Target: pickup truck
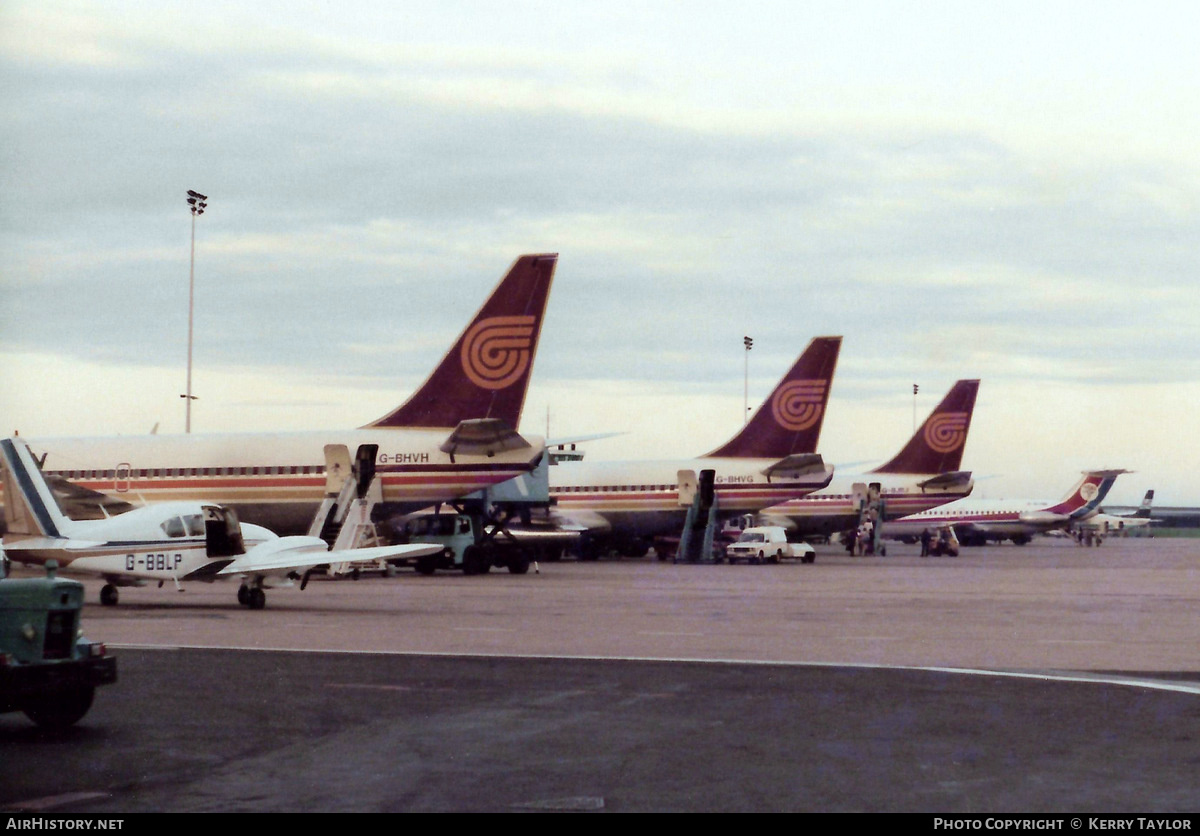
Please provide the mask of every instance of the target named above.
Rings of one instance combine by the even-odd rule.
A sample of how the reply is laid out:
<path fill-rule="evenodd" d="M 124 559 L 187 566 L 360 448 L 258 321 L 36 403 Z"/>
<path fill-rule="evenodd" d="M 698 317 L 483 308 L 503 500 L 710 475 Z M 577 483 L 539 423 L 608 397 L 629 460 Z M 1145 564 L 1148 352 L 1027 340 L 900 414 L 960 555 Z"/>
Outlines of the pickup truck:
<path fill-rule="evenodd" d="M 744 560 L 750 563 L 758 564 L 765 562 L 776 563 L 785 558 L 798 559 L 804 563 L 813 563 L 815 559 L 815 550 L 806 543 L 789 543 L 784 528 L 776 526 L 747 527 L 735 542 L 726 547 L 726 558 L 731 564 Z"/>
<path fill-rule="evenodd" d="M 83 583 L 56 577 L 57 562 L 47 562 L 45 578 L 6 579 L 6 561 L 0 558 L 0 713 L 21 711 L 37 725 L 53 729 L 71 726 L 83 717 L 91 707 L 95 687 L 116 682 L 117 673 L 116 659 L 108 655 L 104 644 L 81 638 L 79 623 L 84 595 Z"/>

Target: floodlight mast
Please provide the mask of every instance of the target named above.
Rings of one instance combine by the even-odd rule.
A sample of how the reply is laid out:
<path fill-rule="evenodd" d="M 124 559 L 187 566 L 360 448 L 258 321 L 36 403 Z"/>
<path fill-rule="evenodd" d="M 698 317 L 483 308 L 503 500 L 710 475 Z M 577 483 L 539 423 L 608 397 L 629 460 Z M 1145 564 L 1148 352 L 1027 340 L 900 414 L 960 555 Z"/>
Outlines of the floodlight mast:
<path fill-rule="evenodd" d="M 744 425 L 748 423 L 748 415 L 749 411 L 748 400 L 748 358 L 750 350 L 752 349 L 753 339 L 748 336 L 744 336 L 743 339 L 745 354 L 744 387 L 744 406 L 743 413 Z"/>
<path fill-rule="evenodd" d="M 192 217 L 191 234 L 191 252 L 189 276 L 188 344 L 187 351 L 187 370 L 186 393 L 180 396 L 186 401 L 185 433 L 191 433 L 191 410 L 192 402 L 195 398 L 192 393 L 193 328 L 194 312 L 194 274 L 196 218 L 204 213 L 207 206 L 207 197 L 193 190 L 187 190 L 187 199 Z"/>

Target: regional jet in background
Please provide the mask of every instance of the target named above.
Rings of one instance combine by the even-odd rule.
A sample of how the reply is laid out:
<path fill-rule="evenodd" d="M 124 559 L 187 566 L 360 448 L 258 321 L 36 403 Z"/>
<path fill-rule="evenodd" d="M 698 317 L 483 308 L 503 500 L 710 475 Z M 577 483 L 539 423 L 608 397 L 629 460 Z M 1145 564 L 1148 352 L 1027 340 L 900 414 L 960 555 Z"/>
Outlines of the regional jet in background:
<path fill-rule="evenodd" d="M 550 520 L 563 530 L 586 531 L 585 558 L 609 546 L 629 555 L 645 555 L 655 536 L 678 536 L 697 493 L 713 496 L 722 517 L 752 513 L 825 486 L 834 473 L 815 452 L 842 337 L 822 337 L 814 339 L 743 429 L 722 446 L 699 458 L 673 461 L 562 462 L 549 470 L 550 493 L 556 504 Z"/>
<path fill-rule="evenodd" d="M 1103 537 L 1114 534 L 1122 535 L 1131 530 L 1139 529 L 1161 521 L 1151 518 L 1154 490 L 1150 489 L 1146 493 L 1138 509 L 1129 514 L 1109 514 L 1100 508 L 1095 515 L 1073 525 L 1071 529 Z"/>
<path fill-rule="evenodd" d="M 959 470 L 977 395 L 980 380 L 959 380 L 898 454 L 890 461 L 863 474 L 845 475 L 839 472 L 827 487 L 810 494 L 767 509 L 759 515 L 758 524 L 783 526 L 791 536 L 803 538 L 853 532 L 873 508 L 882 510 L 876 517 L 888 520 L 913 514 L 967 497 L 973 488 L 971 472 Z"/>
<path fill-rule="evenodd" d="M 1117 469 L 1087 471 L 1062 500 L 1054 504 L 1025 500 L 991 500 L 966 498 L 926 511 L 885 523 L 882 530 L 885 538 L 915 543 L 926 529 L 934 532 L 949 525 L 963 545 L 983 545 L 990 540 L 999 542 L 1008 539 L 1019 545 L 1028 544 L 1034 535 L 1065 528 L 1090 518 L 1095 514 L 1118 476 L 1129 471 Z"/>
<path fill-rule="evenodd" d="M 257 610 L 265 607 L 265 588 L 301 578 L 303 590 L 312 570 L 332 564 L 351 566 L 373 566 L 384 560 L 417 557 L 442 551 L 438 544 L 371 547 L 331 551 L 325 540 L 311 536 L 279 537 L 261 526 L 239 524 L 234 512 L 221 506 L 191 502 L 167 502 L 140 507 L 109 519 L 75 521 L 63 514 L 26 444 L 20 439 L 0 439 L 0 474 L 4 484 L 6 530 L 3 540 L 4 554 L 11 560 L 38 566 L 55 559 L 64 575 L 79 574 L 105 579 L 99 598 L 104 605 L 116 605 L 119 587 L 171 582 L 181 589 L 184 582 L 242 578 L 237 597 L 240 604 Z"/>
<path fill-rule="evenodd" d="M 411 397 L 393 411 L 357 430 L 315 432 L 160 435 L 29 440 L 50 482 L 71 491 L 86 490 L 135 504 L 182 500 L 231 506 L 244 522 L 258 524 L 284 534 L 305 532 L 325 495 L 324 446 L 342 444 L 350 450 L 377 444 L 376 472 L 381 478 L 384 504 L 393 512 L 413 510 L 456 498 L 532 471 L 544 455 L 544 440 L 517 434 L 557 259 L 556 253 L 519 257 L 431 375 Z"/>

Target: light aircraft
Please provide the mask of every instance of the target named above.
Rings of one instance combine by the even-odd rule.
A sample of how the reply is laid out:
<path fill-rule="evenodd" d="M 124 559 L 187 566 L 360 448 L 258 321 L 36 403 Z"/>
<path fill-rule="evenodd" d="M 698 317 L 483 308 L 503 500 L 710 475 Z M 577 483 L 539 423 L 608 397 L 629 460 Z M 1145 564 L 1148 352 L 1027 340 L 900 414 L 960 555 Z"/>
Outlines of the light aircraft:
<path fill-rule="evenodd" d="M 601 547 L 612 546 L 627 554 L 644 555 L 655 536 L 679 535 L 696 494 L 711 495 L 723 517 L 752 513 L 796 496 L 802 496 L 827 484 L 834 472 L 815 451 L 842 337 L 819 337 L 811 343 L 742 430 L 722 446 L 698 458 L 672 461 L 561 462 L 549 470 L 550 493 L 557 507 L 550 513 L 553 524 L 570 532 L 586 531 L 585 557 L 593 557 Z"/>
<path fill-rule="evenodd" d="M 179 501 L 146 505 L 108 519 L 79 521 L 63 514 L 27 446 L 21 439 L 0 439 L 0 465 L 6 497 L 5 512 L 7 527 L 3 542 L 5 555 L 11 560 L 40 566 L 55 559 L 63 573 L 102 577 L 106 582 L 99 596 L 104 605 L 116 605 L 119 587 L 171 581 L 180 589 L 182 583 L 241 577 L 238 602 L 255 610 L 265 607 L 264 588 L 302 578 L 303 590 L 313 569 L 331 564 L 371 565 L 387 559 L 419 557 L 442 550 L 435 544 L 389 546 L 330 551 L 327 543 L 318 537 L 300 536 L 279 537 L 261 526 L 238 524 L 235 512 L 221 506 Z"/>
<path fill-rule="evenodd" d="M 1138 509 L 1129 514 L 1115 514 L 1105 513 L 1102 507 L 1095 515 L 1072 525 L 1072 529 L 1104 536 L 1112 534 L 1122 535 L 1129 531 L 1147 526 L 1160 521 L 1151 518 L 1154 489 L 1149 489 L 1146 493 Z"/>
<path fill-rule="evenodd" d="M 179 500 L 231 506 L 244 522 L 258 524 L 284 534 L 304 532 L 323 498 L 325 485 L 323 449 L 326 444 L 344 444 L 350 451 L 371 443 L 378 446 L 376 471 L 382 479 L 383 501 L 392 513 L 413 510 L 459 497 L 532 471 L 544 454 L 543 439 L 517 433 L 557 259 L 555 254 L 520 256 L 424 384 L 398 408 L 357 430 L 315 432 L 160 435 L 30 440 L 49 481 L 74 491 L 90 491 L 134 505 Z"/>
<path fill-rule="evenodd" d="M 808 495 L 767 509 L 761 513 L 759 524 L 783 526 L 791 536 L 809 537 L 851 531 L 858 527 L 864 513 L 878 497 L 883 499 L 883 519 L 893 519 L 920 512 L 968 496 L 973 488 L 971 472 L 959 470 L 977 395 L 979 380 L 959 380 L 898 454 L 885 464 L 858 475 L 837 473 L 828 486 Z"/>
<path fill-rule="evenodd" d="M 917 542 L 924 530 L 935 531 L 942 526 L 951 526 L 963 545 L 984 545 L 988 540 L 1001 541 L 1008 539 L 1019 545 L 1028 544 L 1034 535 L 1057 529 L 1062 529 L 1094 515 L 1118 476 L 1129 471 L 1116 469 L 1087 471 L 1062 500 L 1052 503 L 1024 500 L 994 500 L 966 498 L 926 511 L 883 523 L 883 537 L 910 542 Z"/>

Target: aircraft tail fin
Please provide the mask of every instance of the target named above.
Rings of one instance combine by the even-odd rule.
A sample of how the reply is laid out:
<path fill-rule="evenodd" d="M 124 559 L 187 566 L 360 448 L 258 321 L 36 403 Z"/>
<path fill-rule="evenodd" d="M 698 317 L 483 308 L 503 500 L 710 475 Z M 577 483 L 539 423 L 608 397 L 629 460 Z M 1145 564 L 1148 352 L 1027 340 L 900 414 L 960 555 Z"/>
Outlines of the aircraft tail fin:
<path fill-rule="evenodd" d="M 1148 489 L 1142 502 L 1138 509 L 1133 515 L 1133 517 L 1142 518 L 1149 518 L 1152 513 L 1152 507 L 1154 496 L 1154 489 Z"/>
<path fill-rule="evenodd" d="M 1083 477 L 1060 502 L 1046 509 L 1050 513 L 1064 514 L 1073 520 L 1085 519 L 1098 510 L 1118 476 L 1129 471 L 1118 469 L 1113 470 L 1084 471 Z"/>
<path fill-rule="evenodd" d="M 782 459 L 794 454 L 815 453 L 842 340 L 840 336 L 814 338 L 771 394 L 740 432 L 722 446 L 709 453 L 705 457 L 765 458 Z"/>
<path fill-rule="evenodd" d="M 976 379 L 958 381 L 895 458 L 870 472 L 905 474 L 934 474 L 960 470 L 961 463 L 980 381 Z"/>
<path fill-rule="evenodd" d="M 522 255 L 513 265 L 424 384 L 395 410 L 369 424 L 365 428 L 409 427 L 426 428 L 454 428 L 466 419 L 500 419 L 514 430 L 518 427 L 537 348 L 558 254 Z"/>
<path fill-rule="evenodd" d="M 0 439 L 0 468 L 3 472 L 3 479 L 6 534 L 33 537 L 65 538 L 73 524 L 62 512 L 52 492 L 26 443 L 21 438 Z"/>

